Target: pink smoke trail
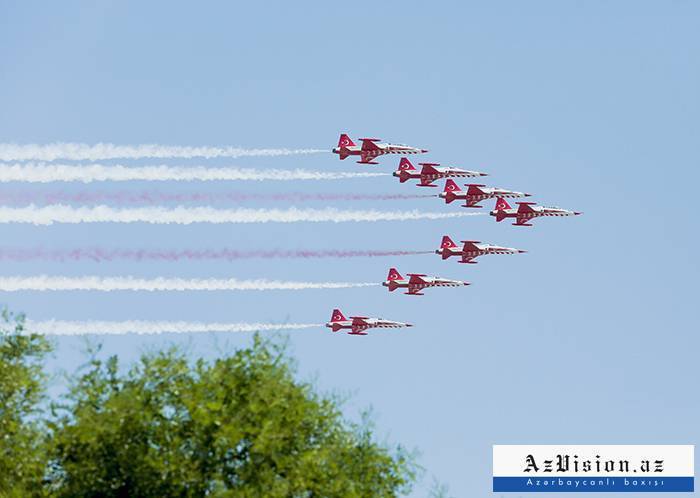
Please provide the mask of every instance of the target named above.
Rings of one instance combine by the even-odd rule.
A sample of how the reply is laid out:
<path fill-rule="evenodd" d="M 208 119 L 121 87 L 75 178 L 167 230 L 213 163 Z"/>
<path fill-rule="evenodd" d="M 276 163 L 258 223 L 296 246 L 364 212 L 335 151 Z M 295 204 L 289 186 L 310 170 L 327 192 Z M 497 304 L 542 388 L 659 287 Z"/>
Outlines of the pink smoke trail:
<path fill-rule="evenodd" d="M 0 203 L 19 205 L 31 203 L 49 204 L 66 203 L 84 204 L 89 203 L 108 203 L 120 205 L 137 204 L 182 203 L 199 202 L 210 203 L 221 202 L 270 201 L 298 202 L 311 201 L 348 201 L 371 200 L 385 201 L 394 200 L 406 200 L 431 197 L 437 196 L 429 194 L 371 194 L 339 193 L 257 193 L 235 192 L 168 193 L 153 191 L 132 192 L 128 191 L 106 192 L 81 191 L 77 192 L 56 191 L 50 192 L 32 192 L 0 191 Z"/>
<path fill-rule="evenodd" d="M 435 251 L 411 251 L 401 250 L 393 251 L 371 250 L 255 250 L 242 251 L 230 249 L 176 250 L 146 249 L 112 249 L 94 248 L 54 249 L 34 248 L 30 249 L 12 248 L 0 248 L 0 261 L 25 262 L 40 260 L 55 262 L 77 262 L 82 261 L 107 262 L 120 260 L 140 262 L 145 261 L 155 262 L 200 261 L 232 261 L 250 259 L 302 259 L 378 257 L 420 255 L 433 253 Z"/>

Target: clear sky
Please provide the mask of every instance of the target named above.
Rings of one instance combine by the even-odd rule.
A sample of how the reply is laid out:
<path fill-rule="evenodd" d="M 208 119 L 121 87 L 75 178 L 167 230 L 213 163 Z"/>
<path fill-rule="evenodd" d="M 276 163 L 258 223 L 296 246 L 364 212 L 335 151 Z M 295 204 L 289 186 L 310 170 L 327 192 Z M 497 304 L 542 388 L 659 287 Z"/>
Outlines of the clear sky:
<path fill-rule="evenodd" d="M 382 281 L 388 268 L 470 280 L 474 285 L 460 289 L 431 289 L 418 299 L 378 288 L 314 291 L 179 293 L 0 292 L 0 302 L 35 319 L 98 320 L 149 319 L 324 322 L 336 305 L 346 312 L 414 322 L 415 328 L 354 337 L 313 329 L 290 333 L 290 344 L 304 378 L 313 379 L 321 389 L 352 393 L 346 414 L 355 419 L 362 408 L 372 405 L 380 436 L 419 449 L 426 476 L 413 495 L 423 497 L 433 477 L 448 484 L 454 497 L 490 495 L 492 443 L 698 444 L 700 433 L 698 291 L 696 188 L 699 182 L 700 5 L 690 1 L 384 2 L 5 2 L 0 2 L 0 142 L 89 142 L 333 148 L 341 131 L 430 148 L 424 159 L 490 172 L 489 184 L 535 193 L 534 201 L 584 211 L 583 217 L 537 220 L 534 228 L 516 228 L 486 217 L 447 220 L 343 224 L 147 226 L 139 225 L 2 226 L 2 247 L 210 248 L 259 249 L 434 249 L 443 234 L 527 249 L 528 255 L 483 257 L 478 265 L 462 265 L 431 255 L 375 259 L 246 261 L 238 263 L 0 263 L 1 275 L 108 275 L 273 278 L 294 280 Z M 45 185 L 3 184 L 0 189 L 28 191 L 327 192 L 414 193 L 419 189 L 389 177 L 335 182 Z M 208 358 L 250 341 L 250 334 L 103 337 L 104 350 L 130 361 L 148 349 L 177 342 Z M 394 170 L 398 160 L 384 157 L 379 166 L 364 166 L 322 154 L 308 157 L 218 159 L 205 164 L 343 171 Z M 304 202 L 301 207 L 458 210 L 433 198 L 407 201 Z M 84 360 L 82 338 L 61 338 L 51 368 L 72 370 Z"/>

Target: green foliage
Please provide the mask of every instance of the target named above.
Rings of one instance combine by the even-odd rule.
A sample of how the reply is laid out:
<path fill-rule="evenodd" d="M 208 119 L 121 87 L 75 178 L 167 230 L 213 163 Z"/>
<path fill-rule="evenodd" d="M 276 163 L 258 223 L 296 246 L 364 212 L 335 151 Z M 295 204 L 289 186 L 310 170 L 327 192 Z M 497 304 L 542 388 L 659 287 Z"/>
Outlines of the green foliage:
<path fill-rule="evenodd" d="M 416 474 L 412 458 L 401 447 L 389 448 L 374 441 L 372 428 L 366 421 L 354 425 L 343 420 L 336 399 L 318 395 L 311 385 L 294 380 L 295 370 L 283 347 L 255 336 L 252 346 L 211 363 L 200 361 L 191 366 L 184 355 L 176 349 L 143 356 L 138 364 L 122 375 L 114 356 L 105 362 L 93 357 L 86 372 L 77 378 L 51 426 L 52 466 L 49 474 L 53 493 L 60 497 L 302 497 L 392 497 L 407 492 Z"/>
<path fill-rule="evenodd" d="M 42 361 L 51 348 L 49 342 L 42 336 L 24 333 L 24 316 L 14 316 L 5 310 L 1 313 L 0 328 L 0 497 L 15 497 L 41 496 L 46 457 L 42 443 L 44 431 L 38 417 L 38 408 L 44 396 L 45 377 L 42 371 Z"/>
<path fill-rule="evenodd" d="M 400 447 L 390 448 L 375 441 L 373 429 L 367 418 L 355 425 L 342 419 L 338 399 L 319 395 L 310 384 L 296 381 L 294 365 L 280 344 L 255 337 L 252 346 L 210 363 L 201 360 L 193 364 L 177 349 L 142 356 L 140 362 L 127 371 L 121 371 L 115 356 L 102 361 L 94 350 L 84 371 L 71 380 L 71 387 L 62 404 L 54 404 L 50 414 L 43 412 L 46 378 L 41 366 L 52 346 L 44 337 L 26 332 L 23 317 L 3 313 L 0 327 L 0 497 L 274 497 L 392 497 L 407 492 L 415 477 L 416 467 L 411 456 Z"/>

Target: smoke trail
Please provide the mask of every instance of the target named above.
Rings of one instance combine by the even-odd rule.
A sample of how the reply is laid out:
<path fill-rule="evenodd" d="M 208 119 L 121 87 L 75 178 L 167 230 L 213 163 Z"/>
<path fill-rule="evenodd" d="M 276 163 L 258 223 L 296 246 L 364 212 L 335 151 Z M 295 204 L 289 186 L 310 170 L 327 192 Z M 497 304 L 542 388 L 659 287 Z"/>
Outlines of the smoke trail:
<path fill-rule="evenodd" d="M 425 212 L 417 210 L 405 211 L 351 210 L 339 210 L 334 208 L 314 209 L 305 209 L 291 208 L 283 210 L 279 209 L 216 209 L 209 207 L 178 207 L 171 209 L 159 207 L 124 209 L 117 209 L 102 205 L 93 207 L 74 207 L 59 204 L 41 207 L 31 206 L 19 208 L 0 207 L 0 223 L 25 223 L 37 225 L 50 225 L 56 223 L 99 223 L 103 222 L 128 223 L 175 224 L 210 223 L 214 224 L 231 223 L 250 223 L 347 222 L 405 221 L 412 220 L 433 220 L 485 215 L 485 212 Z"/>
<path fill-rule="evenodd" d="M 222 147 L 208 147 L 172 146 L 152 144 L 134 145 L 118 145 L 107 143 L 100 143 L 93 145 L 81 143 L 59 143 L 48 144 L 26 144 L 0 143 L 0 160 L 7 161 L 22 161 L 31 160 L 52 161 L 57 159 L 78 160 L 102 160 L 122 158 L 129 159 L 158 158 L 212 158 L 225 157 L 229 158 L 263 156 L 283 156 L 321 153 L 329 151 L 321 149 L 288 149 L 284 148 L 270 149 L 248 149 L 228 146 Z"/>
<path fill-rule="evenodd" d="M 23 204 L 39 202 L 43 204 L 66 203 L 109 203 L 121 205 L 136 204 L 179 203 L 201 202 L 214 203 L 219 202 L 270 201 L 296 202 L 315 201 L 357 201 L 368 200 L 373 201 L 408 200 L 421 198 L 438 197 L 433 194 L 364 194 L 342 193 L 267 193 L 221 192 L 167 193 L 150 191 L 134 192 L 125 191 L 117 192 L 93 192 L 89 191 L 75 192 L 56 191 L 52 192 L 29 192 L 9 191 L 0 193 L 0 203 L 9 204 Z"/>
<path fill-rule="evenodd" d="M 91 164 L 74 166 L 70 165 L 56 165 L 40 163 L 28 163 L 26 164 L 12 164 L 0 165 L 0 182 L 28 182 L 37 183 L 60 182 L 78 182 L 89 183 L 99 181 L 281 181 L 304 180 L 338 180 L 387 176 L 389 173 L 367 172 L 326 172 L 301 169 L 286 170 L 282 169 L 259 169 L 228 167 L 212 168 L 200 166 L 169 166 L 165 165 L 145 166 L 135 166 Z"/>
<path fill-rule="evenodd" d="M 313 324 L 291 323 L 278 324 L 268 323 L 235 323 L 168 321 L 61 321 L 57 320 L 37 321 L 27 320 L 25 328 L 28 332 L 50 335 L 72 336 L 77 335 L 108 335 L 182 333 L 246 332 L 261 331 L 306 329 L 323 327 L 324 324 Z"/>
<path fill-rule="evenodd" d="M 121 260 L 140 262 L 145 261 L 175 262 L 180 261 L 233 261 L 251 259 L 316 259 L 327 258 L 390 257 L 431 254 L 435 251 L 412 251 L 400 250 L 392 251 L 370 250 L 260 250 L 240 251 L 231 249 L 177 250 L 145 249 L 119 249 L 85 248 L 47 250 L 42 248 L 25 249 L 19 248 L 0 248 L 0 261 L 26 262 L 39 260 L 57 262 L 73 262 L 82 261 L 105 262 Z"/>
<path fill-rule="evenodd" d="M 252 280 L 224 279 L 195 279 L 158 277 L 149 279 L 128 276 L 122 277 L 111 277 L 91 276 L 73 277 L 40 275 L 27 277 L 19 276 L 10 276 L 0 277 L 0 291 L 8 292 L 23 291 L 145 291 L 235 291 L 301 290 L 318 289 L 338 289 L 364 287 L 381 285 L 377 283 L 319 282 L 281 281 L 261 279 Z"/>

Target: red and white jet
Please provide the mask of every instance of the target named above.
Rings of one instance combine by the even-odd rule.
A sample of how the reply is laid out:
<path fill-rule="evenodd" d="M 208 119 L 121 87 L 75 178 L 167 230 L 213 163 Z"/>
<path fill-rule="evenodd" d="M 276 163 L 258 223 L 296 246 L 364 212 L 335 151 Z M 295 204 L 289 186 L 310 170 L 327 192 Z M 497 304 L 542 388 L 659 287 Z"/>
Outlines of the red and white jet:
<path fill-rule="evenodd" d="M 400 179 L 400 183 L 404 183 L 410 179 L 419 179 L 417 186 L 424 187 L 437 187 L 432 183 L 436 180 L 442 178 L 469 177 L 488 176 L 487 173 L 466 170 L 450 167 L 439 167 L 439 163 L 418 163 L 422 168 L 418 171 L 407 158 L 401 158 L 398 169 L 392 175 Z"/>
<path fill-rule="evenodd" d="M 381 143 L 380 139 L 370 138 L 361 138 L 362 145 L 358 146 L 353 142 L 347 134 L 341 134 L 337 147 L 331 151 L 339 155 L 340 161 L 351 155 L 360 156 L 359 164 L 379 164 L 373 161 L 376 157 L 387 154 L 416 154 L 429 152 L 427 150 L 399 144 Z"/>
<path fill-rule="evenodd" d="M 461 257 L 460 263 L 476 264 L 475 258 L 483 255 L 500 254 L 512 254 L 525 253 L 526 251 L 514 248 L 504 247 L 488 244 L 484 244 L 479 241 L 475 241 L 471 240 L 461 241 L 463 245 L 461 249 L 453 242 L 449 236 L 443 236 L 440 249 L 436 250 L 436 254 L 440 254 L 444 261 L 452 256 L 457 256 Z"/>
<path fill-rule="evenodd" d="M 457 287 L 470 285 L 468 282 L 446 279 L 438 277 L 429 277 L 425 275 L 411 273 L 407 274 L 410 278 L 406 279 L 394 268 L 390 268 L 387 279 L 382 285 L 389 288 L 387 289 L 392 292 L 399 288 L 407 288 L 406 295 L 424 295 L 420 291 L 428 287 Z"/>
<path fill-rule="evenodd" d="M 372 328 L 397 328 L 412 327 L 412 324 L 387 320 L 380 318 L 373 318 L 354 316 L 347 320 L 339 309 L 334 309 L 332 313 L 331 319 L 325 326 L 332 329 L 333 332 L 337 332 L 342 329 L 349 329 L 348 335 L 367 335 L 366 330 Z"/>
<path fill-rule="evenodd" d="M 498 197 L 496 204 L 495 209 L 490 212 L 490 215 L 495 217 L 497 222 L 500 222 L 507 218 L 515 218 L 515 223 L 512 223 L 513 226 L 533 226 L 528 222 L 537 217 L 552 216 L 574 216 L 582 214 L 581 212 L 576 212 L 556 207 L 550 207 L 538 206 L 534 203 L 530 202 L 517 202 L 518 208 L 514 209 L 509 205 L 505 199 Z"/>
<path fill-rule="evenodd" d="M 461 190 L 459 186 L 452 180 L 448 179 L 445 184 L 444 190 L 438 195 L 448 204 L 456 200 L 465 200 L 463 207 L 474 208 L 482 208 L 478 203 L 489 198 L 504 197 L 513 198 L 530 196 L 531 194 L 503 189 L 496 187 L 488 187 L 478 184 L 465 184 L 469 188 L 465 191 Z"/>

